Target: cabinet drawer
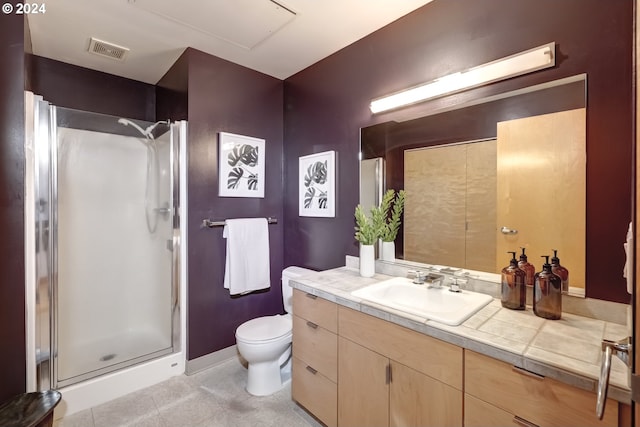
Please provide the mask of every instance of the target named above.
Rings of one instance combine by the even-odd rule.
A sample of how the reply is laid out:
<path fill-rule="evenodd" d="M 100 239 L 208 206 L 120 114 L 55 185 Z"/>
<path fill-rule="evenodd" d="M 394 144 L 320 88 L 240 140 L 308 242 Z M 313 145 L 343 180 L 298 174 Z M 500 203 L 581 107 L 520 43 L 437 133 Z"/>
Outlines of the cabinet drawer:
<path fill-rule="evenodd" d="M 465 394 L 464 407 L 464 427 L 502 427 L 516 425 L 514 422 L 514 417 L 512 414 L 474 397 L 468 394 Z"/>
<path fill-rule="evenodd" d="M 295 314 L 324 328 L 334 333 L 337 333 L 337 305 L 322 298 L 294 289 L 293 292 L 293 310 Z"/>
<path fill-rule="evenodd" d="M 458 390 L 462 390 L 462 367 L 463 353 L 461 348 L 456 346 L 384 320 L 343 307 L 339 307 L 339 335 L 349 339 L 363 346 L 397 361 L 433 378 L 450 385 Z"/>
<path fill-rule="evenodd" d="M 307 368 L 307 364 L 293 356 L 293 361 L 292 398 L 304 407 L 326 425 L 330 427 L 337 425 L 337 385 L 318 372 L 314 372 Z"/>
<path fill-rule="evenodd" d="M 303 318 L 293 315 L 293 333 L 292 350 L 294 356 L 321 373 L 332 381 L 337 383 L 337 335 Z"/>
<path fill-rule="evenodd" d="M 530 422 L 542 426 L 616 426 L 618 421 L 618 403 L 608 399 L 604 420 L 600 421 L 595 415 L 596 395 L 554 380 L 520 370 L 504 362 L 467 350 L 465 350 L 465 392 Z"/>

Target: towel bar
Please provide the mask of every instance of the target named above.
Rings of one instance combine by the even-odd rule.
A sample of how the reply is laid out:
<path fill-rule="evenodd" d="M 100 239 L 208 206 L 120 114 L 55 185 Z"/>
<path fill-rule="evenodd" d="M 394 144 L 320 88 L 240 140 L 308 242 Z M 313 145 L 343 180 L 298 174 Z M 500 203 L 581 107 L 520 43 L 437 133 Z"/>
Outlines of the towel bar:
<path fill-rule="evenodd" d="M 211 228 L 215 227 L 224 226 L 226 220 L 218 221 L 213 221 L 209 219 L 204 219 L 202 222 L 202 227 L 206 227 Z M 269 217 L 267 219 L 268 224 L 274 224 L 278 222 L 277 218 Z"/>

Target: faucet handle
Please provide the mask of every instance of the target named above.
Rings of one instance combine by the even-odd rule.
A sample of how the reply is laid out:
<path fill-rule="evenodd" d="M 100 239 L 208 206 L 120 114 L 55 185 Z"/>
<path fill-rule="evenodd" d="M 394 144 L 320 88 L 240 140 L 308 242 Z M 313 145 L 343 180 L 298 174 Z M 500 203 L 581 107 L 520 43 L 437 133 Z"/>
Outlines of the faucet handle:
<path fill-rule="evenodd" d="M 462 291 L 460 287 L 460 284 L 466 284 L 467 280 L 456 278 L 458 277 L 452 277 L 450 280 L 449 292 L 454 292 L 459 293 Z"/>
<path fill-rule="evenodd" d="M 411 270 L 407 272 L 415 275 L 413 282 L 415 284 L 424 284 L 425 278 L 425 274 L 423 271 L 419 270 Z"/>

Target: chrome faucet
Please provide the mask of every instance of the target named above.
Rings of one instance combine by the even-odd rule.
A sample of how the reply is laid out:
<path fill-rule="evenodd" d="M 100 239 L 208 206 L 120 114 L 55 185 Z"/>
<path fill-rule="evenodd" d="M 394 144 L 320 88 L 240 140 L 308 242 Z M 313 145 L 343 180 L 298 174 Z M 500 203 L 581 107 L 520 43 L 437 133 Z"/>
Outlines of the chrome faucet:
<path fill-rule="evenodd" d="M 412 283 L 419 285 L 428 284 L 429 288 L 434 287 L 440 288 L 444 279 L 443 275 L 431 273 L 425 273 L 419 269 L 414 271 L 409 271 L 409 273 L 413 273 L 415 276 Z"/>

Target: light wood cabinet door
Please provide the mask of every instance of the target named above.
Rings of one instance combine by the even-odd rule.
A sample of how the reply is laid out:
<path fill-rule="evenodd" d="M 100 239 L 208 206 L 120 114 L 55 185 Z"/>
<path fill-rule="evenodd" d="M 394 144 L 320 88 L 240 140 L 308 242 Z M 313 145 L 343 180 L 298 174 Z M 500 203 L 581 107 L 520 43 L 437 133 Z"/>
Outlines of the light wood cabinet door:
<path fill-rule="evenodd" d="M 385 427 L 389 425 L 389 388 L 386 373 L 389 368 L 389 359 L 347 339 L 339 337 L 338 345 L 339 357 L 338 371 L 339 375 L 338 390 L 338 425 L 345 427 L 365 426 L 370 427 Z"/>
<path fill-rule="evenodd" d="M 394 361 L 391 361 L 390 390 L 390 427 L 420 426 L 439 426 L 443 427 L 452 426 L 462 426 L 462 392 L 452 387 L 419 372 Z"/>
<path fill-rule="evenodd" d="M 329 427 L 337 426 L 337 385 L 296 357 L 293 357 L 292 395 L 295 400 L 304 407 L 316 417 Z"/>
<path fill-rule="evenodd" d="M 340 336 L 347 338 L 391 359 L 396 361 L 460 390 L 462 390 L 463 376 L 463 349 L 457 346 L 375 317 L 347 308 L 340 306 L 338 311 Z"/>
<path fill-rule="evenodd" d="M 292 383 L 292 398 L 325 424 L 330 427 L 337 425 L 337 334 L 337 304 L 304 292 L 294 289 L 293 294 L 293 331 L 292 350 L 293 360 Z"/>
<path fill-rule="evenodd" d="M 293 291 L 293 309 L 294 313 L 303 318 L 334 333 L 337 333 L 337 304 L 311 294 L 295 289 Z"/>
<path fill-rule="evenodd" d="M 479 399 L 466 393 L 464 399 L 464 427 L 496 427 L 515 426 L 514 417 L 511 413 L 505 411 Z"/>
<path fill-rule="evenodd" d="M 293 334 L 292 347 L 293 355 L 303 361 L 312 368 L 318 371 L 332 381 L 337 383 L 337 335 L 294 314 L 293 319 Z"/>
<path fill-rule="evenodd" d="M 561 382 L 533 374 L 496 359 L 467 350 L 465 350 L 465 392 L 530 422 L 542 426 L 568 427 L 573 426 L 587 427 L 592 426 L 618 426 L 618 403 L 609 399 L 606 404 L 605 418 L 599 421 L 595 414 L 596 395 Z"/>

